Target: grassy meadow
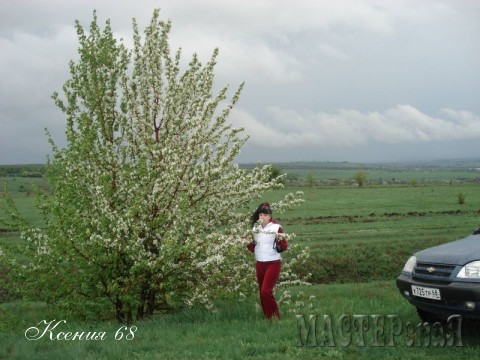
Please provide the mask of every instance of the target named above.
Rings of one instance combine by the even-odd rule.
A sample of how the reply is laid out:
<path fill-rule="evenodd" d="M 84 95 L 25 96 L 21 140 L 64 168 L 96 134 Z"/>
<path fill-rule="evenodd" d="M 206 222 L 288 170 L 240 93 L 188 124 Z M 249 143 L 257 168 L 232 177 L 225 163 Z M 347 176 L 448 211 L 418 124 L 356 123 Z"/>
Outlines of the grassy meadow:
<path fill-rule="evenodd" d="M 290 291 L 280 305 L 283 319 L 272 321 L 263 320 L 256 296 L 243 302 L 219 303 L 215 313 L 193 308 L 123 327 L 115 322 L 83 322 L 42 303 L 31 303 L 0 296 L 0 359 L 297 359 L 331 358 L 336 359 L 469 359 L 477 356 L 480 339 L 478 324 L 465 322 L 462 331 L 462 347 L 435 346 L 436 336 L 419 333 L 419 320 L 414 308 L 401 297 L 395 286 L 395 279 L 409 256 L 420 249 L 466 236 L 480 226 L 480 186 L 477 173 L 465 181 L 458 169 L 431 171 L 433 175 L 416 181 L 410 181 L 419 172 L 414 169 L 408 174 L 402 169 L 405 181 L 380 184 L 376 181 L 363 187 L 349 186 L 353 169 L 314 169 L 317 179 L 335 179 L 336 184 L 307 187 L 302 182 L 312 169 L 291 169 L 296 181 L 286 183 L 286 189 L 267 192 L 262 200 L 273 202 L 282 198 L 286 192 L 304 191 L 305 204 L 278 217 L 286 231 L 296 233 L 295 242 L 311 248 L 311 259 L 297 271 L 311 273 L 312 286 L 277 289 L 277 299 L 283 291 Z M 46 189 L 44 179 L 37 177 L 15 176 L 7 172 L 0 180 L 1 190 L 6 183 L 18 205 L 34 223 L 38 224 L 38 216 L 33 207 L 32 181 Z M 298 314 L 318 316 L 317 337 L 321 344 L 324 315 L 332 319 L 335 346 L 300 346 L 299 327 Z M 103 340 L 52 340 L 46 335 L 38 340 L 26 340 L 26 329 L 39 326 L 41 320 L 66 320 L 53 332 L 104 332 Z M 344 346 L 339 340 L 337 320 L 342 316 L 365 315 L 369 326 L 362 343 L 359 332 L 352 328 L 350 346 Z M 393 346 L 386 346 L 393 331 L 385 317 L 380 346 L 375 346 L 375 333 L 371 315 L 396 315 L 401 321 L 404 330 L 395 339 Z M 0 244 L 20 242 L 17 234 L 3 227 L 0 231 Z M 459 203 L 459 194 L 464 196 L 464 204 Z M 372 171 L 367 169 L 371 180 Z"/>

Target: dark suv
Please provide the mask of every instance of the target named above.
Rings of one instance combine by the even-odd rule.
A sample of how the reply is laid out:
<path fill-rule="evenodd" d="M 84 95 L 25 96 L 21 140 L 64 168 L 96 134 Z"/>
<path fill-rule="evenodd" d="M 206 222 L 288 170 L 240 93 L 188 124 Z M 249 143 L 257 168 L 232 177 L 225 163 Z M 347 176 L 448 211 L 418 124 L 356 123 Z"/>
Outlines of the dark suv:
<path fill-rule="evenodd" d="M 413 255 L 406 263 L 396 282 L 401 294 L 413 305 L 417 308 L 418 313 L 422 320 L 431 322 L 440 319 L 444 319 L 453 314 L 458 314 L 463 317 L 480 319 L 480 236 L 478 229 L 474 234 L 465 238 L 423 250 Z"/>

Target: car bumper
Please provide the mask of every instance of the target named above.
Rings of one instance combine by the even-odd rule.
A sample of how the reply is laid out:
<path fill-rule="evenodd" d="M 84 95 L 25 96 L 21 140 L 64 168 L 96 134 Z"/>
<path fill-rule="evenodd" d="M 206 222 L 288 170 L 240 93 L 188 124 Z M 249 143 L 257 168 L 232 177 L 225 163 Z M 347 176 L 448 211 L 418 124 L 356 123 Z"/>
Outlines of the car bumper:
<path fill-rule="evenodd" d="M 400 291 L 401 295 L 409 301 L 413 305 L 424 311 L 436 314 L 441 317 L 448 317 L 449 315 L 458 314 L 464 317 L 480 319 L 480 283 L 464 282 L 453 282 L 444 284 L 424 282 L 414 279 L 410 276 L 405 274 L 401 274 L 396 281 L 397 286 Z M 439 289 L 441 300 L 434 300 L 412 295 L 412 285 Z"/>

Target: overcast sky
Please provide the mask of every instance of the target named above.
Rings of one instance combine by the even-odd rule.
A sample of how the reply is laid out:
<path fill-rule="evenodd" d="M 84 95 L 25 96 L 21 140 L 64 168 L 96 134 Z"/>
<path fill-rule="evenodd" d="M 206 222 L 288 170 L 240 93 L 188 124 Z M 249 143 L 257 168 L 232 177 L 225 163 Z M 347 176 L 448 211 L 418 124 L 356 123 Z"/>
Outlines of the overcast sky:
<path fill-rule="evenodd" d="M 202 0 L 102 0 L 0 0 L 0 164 L 43 163 L 51 150 L 44 129 L 48 128 L 58 145 L 65 145 L 64 134 L 65 119 L 50 97 L 55 90 L 61 92 L 63 83 L 69 78 L 68 61 L 77 58 L 78 42 L 74 27 L 76 18 L 88 29 L 95 8 L 101 24 L 109 17 L 115 34 L 129 42 L 132 34 L 131 18 L 136 18 L 142 30 L 149 21 L 155 8 L 161 8 L 161 18 L 172 20 L 171 49 L 182 47 L 186 62 L 195 51 L 205 63 L 217 46 L 220 51 L 216 74 L 217 84 L 235 88 L 244 80 L 246 84 L 242 96 L 230 119 L 234 124 L 243 126 L 250 137 L 237 161 L 244 162 L 306 161 L 357 161 L 366 162 L 463 158 L 480 158 L 480 0 Z"/>

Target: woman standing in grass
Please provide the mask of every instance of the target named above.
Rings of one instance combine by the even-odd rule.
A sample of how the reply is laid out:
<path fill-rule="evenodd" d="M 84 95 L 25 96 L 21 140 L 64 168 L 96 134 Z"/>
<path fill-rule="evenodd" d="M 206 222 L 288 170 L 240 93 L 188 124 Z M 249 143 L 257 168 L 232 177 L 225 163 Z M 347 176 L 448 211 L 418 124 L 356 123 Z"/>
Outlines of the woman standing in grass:
<path fill-rule="evenodd" d="M 261 303 L 264 315 L 268 319 L 275 317 L 280 318 L 280 315 L 277 303 L 273 294 L 273 290 L 279 277 L 281 269 L 281 256 L 275 245 L 277 239 L 282 252 L 287 249 L 287 244 L 285 239 L 278 234 L 283 234 L 283 229 L 279 223 L 272 219 L 272 212 L 269 203 L 261 203 L 251 217 L 251 225 L 253 229 L 253 241 L 248 244 L 248 249 L 255 253 L 256 265 L 256 274 L 259 287 Z"/>

